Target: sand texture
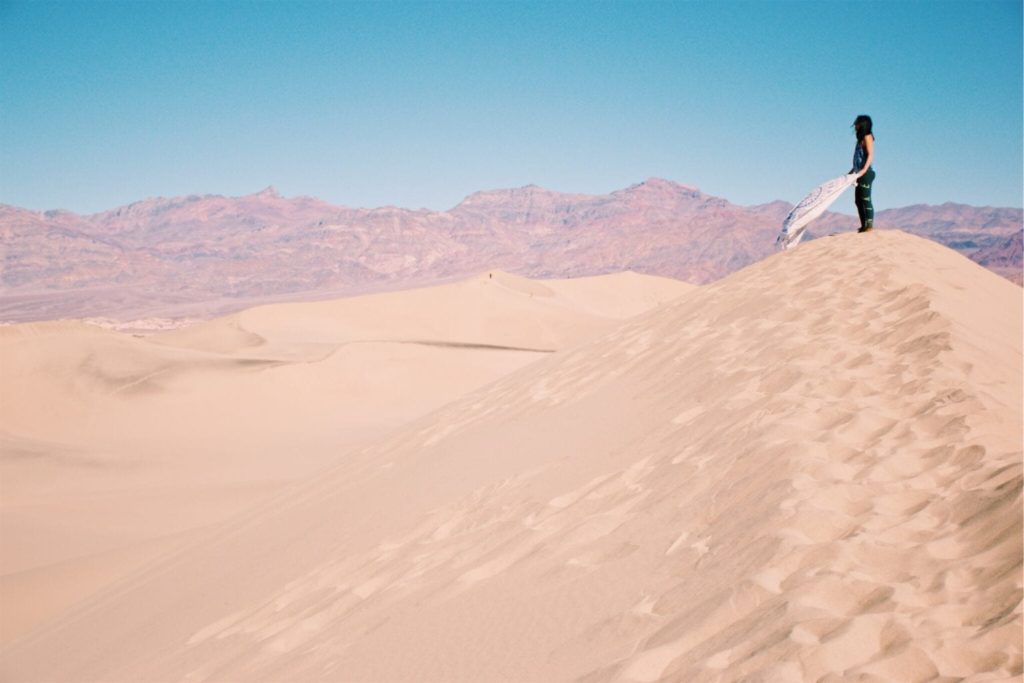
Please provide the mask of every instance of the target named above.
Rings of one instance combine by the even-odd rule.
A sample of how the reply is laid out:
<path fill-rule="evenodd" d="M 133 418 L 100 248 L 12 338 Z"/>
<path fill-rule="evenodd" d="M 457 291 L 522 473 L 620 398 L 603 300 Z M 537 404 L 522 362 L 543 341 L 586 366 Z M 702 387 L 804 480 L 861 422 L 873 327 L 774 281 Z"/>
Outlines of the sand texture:
<path fill-rule="evenodd" d="M 3 680 L 24 681 L 701 681 L 1010 681 L 1021 675 L 1022 289 L 937 244 L 893 230 L 823 238 L 778 255 L 591 335 L 526 337 L 503 328 L 476 344 L 539 349 L 563 340 L 561 351 L 530 356 L 521 366 L 370 439 L 342 448 L 308 476 L 279 489 L 98 592 L 0 649 Z M 263 311 L 256 309 L 235 328 L 226 323 L 164 339 L 165 358 L 209 359 L 210 383 L 228 362 L 310 363 L 318 342 L 279 335 L 264 355 L 251 355 Z M 242 438 L 225 460 L 273 462 L 275 448 L 312 448 L 284 426 L 265 448 Z M 317 397 L 343 415 L 360 403 L 317 386 Z M 283 400 L 261 406 L 261 422 L 296 419 Z M 18 414 L 19 433 L 42 439 L 42 418 Z M 202 472 L 202 458 L 188 453 L 181 471 Z M 438 377 L 423 375 L 418 391 L 430 392 Z M 424 327 L 418 339 L 453 339 Z M 76 454 L 52 451 L 58 469 Z M 127 349 L 116 358 L 134 363 Z"/>
<path fill-rule="evenodd" d="M 0 485 L 0 642 L 8 641 L 135 568 L 194 539 L 195 534 L 333 462 L 349 448 L 371 440 L 509 372 L 618 324 L 621 320 L 693 288 L 677 281 L 629 273 L 540 283 L 494 271 L 454 284 L 368 297 L 261 307 L 171 332 L 139 338 L 72 321 L 0 327 Z"/>

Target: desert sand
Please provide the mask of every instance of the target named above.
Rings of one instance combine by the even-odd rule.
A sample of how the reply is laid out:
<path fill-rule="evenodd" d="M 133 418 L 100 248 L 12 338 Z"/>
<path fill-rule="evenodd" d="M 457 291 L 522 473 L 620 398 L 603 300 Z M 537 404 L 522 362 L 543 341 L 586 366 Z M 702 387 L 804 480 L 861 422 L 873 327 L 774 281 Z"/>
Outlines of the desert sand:
<path fill-rule="evenodd" d="M 349 448 L 372 439 L 510 371 L 598 332 L 692 288 L 678 281 L 627 273 L 591 278 L 535 282 L 496 271 L 462 282 L 396 293 L 328 301 L 265 306 L 174 331 L 138 338 L 74 321 L 0 327 L 0 432 L 2 497 L 0 501 L 0 624 L 3 643 L 136 567 L 192 539 L 196 530 L 204 529 L 335 460 Z"/>
<path fill-rule="evenodd" d="M 414 315 L 420 304 L 361 320 L 358 331 L 331 325 L 313 310 L 294 323 L 270 306 L 196 328 L 140 340 L 68 324 L 4 330 L 4 431 L 17 436 L 15 457 L 5 457 L 4 518 L 30 534 L 59 532 L 31 525 L 76 511 L 59 507 L 70 490 L 113 469 L 123 488 L 103 532 L 122 539 L 140 525 L 179 540 L 70 609 L 55 611 L 0 649 L 4 680 L 203 681 L 277 680 L 442 681 L 863 681 L 1004 680 L 1021 676 L 1022 289 L 937 244 L 893 230 L 817 239 L 650 309 L 603 329 L 585 320 L 612 317 L 596 284 L 574 291 L 576 306 L 527 331 L 497 303 L 478 309 L 493 322 L 479 329 L 474 316 L 439 327 Z M 499 368 L 421 358 L 409 397 L 375 422 L 392 401 L 374 394 L 369 377 L 349 391 L 333 378 L 409 362 L 401 353 L 450 351 L 452 342 L 504 348 Z M 164 481 L 209 496 L 180 527 L 119 514 L 140 481 Z M 411 316 L 404 341 L 431 342 L 375 347 L 402 315 Z M 40 570 L 56 571 L 60 560 L 15 537 Z M 18 408 L 6 386 L 48 398 L 33 411 Z M 516 292 L 535 302 L 545 285 L 514 280 Z M 280 374 L 277 395 L 259 394 L 257 377 Z M 69 543 L 88 540 L 90 530 L 65 527 Z M 155 494 L 145 511 L 175 507 Z M 349 437 L 349 424 L 365 424 L 363 438 Z M 381 355 L 348 358 L 357 346 Z M 109 439 L 115 412 L 122 435 Z M 205 427 L 181 434 L 186 419 Z M 157 439 L 173 445 L 143 453 Z M 457 346 L 480 355 L 499 350 Z"/>

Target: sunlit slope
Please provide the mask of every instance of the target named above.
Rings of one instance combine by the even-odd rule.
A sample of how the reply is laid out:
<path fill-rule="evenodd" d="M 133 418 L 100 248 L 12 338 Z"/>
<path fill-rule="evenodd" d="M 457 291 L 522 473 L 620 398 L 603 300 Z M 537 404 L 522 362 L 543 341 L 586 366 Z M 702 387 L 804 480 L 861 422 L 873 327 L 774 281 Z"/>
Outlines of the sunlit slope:
<path fill-rule="evenodd" d="M 0 642 L 7 642 L 141 564 L 190 540 L 193 531 L 217 523 L 288 483 L 345 457 L 348 450 L 552 352 L 609 329 L 623 318 L 693 289 L 685 283 L 629 273 L 542 284 L 495 271 L 455 284 L 359 299 L 267 306 L 170 333 L 140 338 L 73 321 L 35 323 L 0 327 L 0 572 Z"/>
<path fill-rule="evenodd" d="M 942 247 L 897 231 L 821 239 L 767 260 L 620 326 L 596 341 L 545 358 L 429 415 L 270 502 L 224 532 L 105 592 L 79 611 L 3 651 L 4 676 L 13 680 L 686 680 L 923 680 L 985 673 L 997 678 L 1021 674 L 1021 289 Z"/>
<path fill-rule="evenodd" d="M 692 290 L 695 286 L 672 279 L 626 272 L 594 277 L 557 280 L 532 280 L 495 270 L 456 283 L 328 301 L 263 305 L 206 323 L 155 336 L 153 341 L 163 344 L 267 356 L 314 357 L 339 344 L 387 342 L 417 343 L 549 351 L 565 348 L 607 328 L 611 323 L 640 313 Z"/>

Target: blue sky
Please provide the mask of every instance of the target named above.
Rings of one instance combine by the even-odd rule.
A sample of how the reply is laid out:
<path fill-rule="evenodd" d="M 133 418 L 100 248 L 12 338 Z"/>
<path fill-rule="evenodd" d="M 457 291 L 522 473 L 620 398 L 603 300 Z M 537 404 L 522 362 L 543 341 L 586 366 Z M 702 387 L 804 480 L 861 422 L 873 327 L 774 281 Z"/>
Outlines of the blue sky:
<path fill-rule="evenodd" d="M 875 208 L 953 201 L 979 205 L 1022 206 L 1022 2 L 538 2 L 29 2 L 0 0 L 0 202 L 33 208 L 95 212 L 150 196 L 198 193 L 245 195 L 272 184 L 284 195 L 314 195 L 342 205 L 448 209 L 475 190 L 536 184 L 563 192 L 606 193 L 655 175 L 685 183 L 740 204 L 798 200 L 814 186 L 849 169 L 854 141 L 849 125 L 860 112 L 874 117 L 877 140 Z"/>

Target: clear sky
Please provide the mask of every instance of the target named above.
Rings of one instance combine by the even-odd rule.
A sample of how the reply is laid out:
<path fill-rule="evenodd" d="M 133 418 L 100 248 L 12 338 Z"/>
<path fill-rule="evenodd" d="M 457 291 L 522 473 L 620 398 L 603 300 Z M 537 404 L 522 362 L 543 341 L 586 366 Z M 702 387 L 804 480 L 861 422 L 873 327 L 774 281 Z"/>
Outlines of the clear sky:
<path fill-rule="evenodd" d="M 565 192 L 606 193 L 655 175 L 691 185 L 739 204 L 799 200 L 812 186 L 849 170 L 854 140 L 849 124 L 861 112 L 873 116 L 877 141 L 875 209 L 947 201 L 1000 206 L 1022 205 L 1022 6 L 1020 1 L 892 2 L 301 2 L 0 2 L 0 202 L 32 208 L 94 212 L 157 195 L 253 193 L 272 183 L 284 196 L 307 194 L 345 205 L 448 209 L 472 191 L 535 184 Z"/>

